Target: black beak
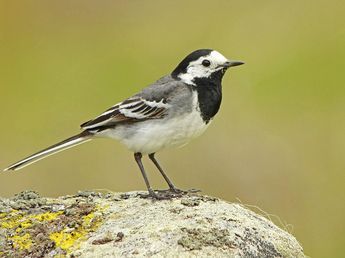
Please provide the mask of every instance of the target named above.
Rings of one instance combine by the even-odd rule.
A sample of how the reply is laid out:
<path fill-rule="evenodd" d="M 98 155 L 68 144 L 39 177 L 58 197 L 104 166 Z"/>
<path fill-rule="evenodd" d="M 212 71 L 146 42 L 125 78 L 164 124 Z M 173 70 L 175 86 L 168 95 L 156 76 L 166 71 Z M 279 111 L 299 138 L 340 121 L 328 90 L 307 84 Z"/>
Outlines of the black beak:
<path fill-rule="evenodd" d="M 226 68 L 237 66 L 244 64 L 244 62 L 240 61 L 229 61 L 225 62 L 222 66 Z"/>

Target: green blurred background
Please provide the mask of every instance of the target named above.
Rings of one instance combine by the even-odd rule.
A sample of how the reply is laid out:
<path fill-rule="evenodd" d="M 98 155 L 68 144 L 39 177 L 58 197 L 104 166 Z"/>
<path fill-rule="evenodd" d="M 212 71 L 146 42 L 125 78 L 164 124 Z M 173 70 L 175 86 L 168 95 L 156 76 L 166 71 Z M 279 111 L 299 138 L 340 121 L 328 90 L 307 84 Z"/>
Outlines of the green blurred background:
<path fill-rule="evenodd" d="M 257 206 L 269 213 L 277 224 L 293 233 L 302 244 L 307 254 L 313 257 L 343 257 L 345 250 L 345 186 L 345 122 L 344 118 L 345 104 L 345 1 L 278 1 L 274 0 L 256 1 L 47 1 L 0 1 L 0 97 L 1 131 L 0 166 L 4 167 L 21 158 L 78 132 L 80 124 L 134 93 L 163 75 L 170 72 L 185 55 L 198 48 L 215 48 L 227 57 L 245 61 L 247 65 L 229 70 L 223 81 L 224 96 L 221 111 L 205 134 L 184 148 L 164 151 L 157 156 L 178 187 L 202 189 L 204 193 Z M 130 152 L 117 142 L 109 140 L 99 140 L 69 150 L 14 173 L 1 173 L 0 178 L 0 196 L 10 196 L 26 189 L 34 189 L 47 196 L 71 194 L 84 189 L 110 189 L 114 191 L 125 191 L 145 189 L 142 178 Z M 145 160 L 153 184 L 157 189 L 166 187 L 157 171 Z"/>

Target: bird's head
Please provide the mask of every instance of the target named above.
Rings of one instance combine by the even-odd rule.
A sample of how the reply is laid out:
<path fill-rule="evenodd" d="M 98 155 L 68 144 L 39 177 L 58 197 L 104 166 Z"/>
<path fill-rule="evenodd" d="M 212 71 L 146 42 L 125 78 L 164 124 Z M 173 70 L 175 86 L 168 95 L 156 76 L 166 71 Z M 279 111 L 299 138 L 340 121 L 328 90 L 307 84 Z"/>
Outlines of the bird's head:
<path fill-rule="evenodd" d="M 188 84 L 195 85 L 195 79 L 200 78 L 210 78 L 215 77 L 220 80 L 221 80 L 226 70 L 230 67 L 236 66 L 244 64 L 243 62 L 239 61 L 233 61 L 229 60 L 217 51 L 210 49 L 201 49 L 193 52 L 183 59 L 175 69 L 172 73 L 172 76 L 177 79 L 179 79 Z"/>

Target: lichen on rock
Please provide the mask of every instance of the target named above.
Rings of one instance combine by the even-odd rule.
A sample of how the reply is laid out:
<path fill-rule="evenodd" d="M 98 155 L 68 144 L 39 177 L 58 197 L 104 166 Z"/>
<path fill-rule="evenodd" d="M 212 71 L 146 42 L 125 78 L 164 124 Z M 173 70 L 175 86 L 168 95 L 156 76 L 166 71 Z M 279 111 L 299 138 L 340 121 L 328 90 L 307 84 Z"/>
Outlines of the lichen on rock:
<path fill-rule="evenodd" d="M 45 256 L 54 257 L 136 257 L 289 257 L 305 257 L 301 246 L 293 236 L 281 229 L 265 218 L 251 211 L 239 204 L 230 203 L 211 197 L 194 193 L 190 193 L 167 200 L 156 201 L 148 198 L 143 192 L 113 193 L 102 194 L 90 191 L 80 192 L 75 195 L 66 196 L 55 199 L 51 198 L 42 198 L 36 192 L 28 191 L 8 199 L 0 199 L 0 257 L 41 257 Z"/>
<path fill-rule="evenodd" d="M 102 218 L 101 214 L 104 208 L 88 199 L 71 196 L 55 200 L 41 197 L 35 192 L 31 191 L 25 191 L 9 199 L 2 199 L 0 210 L 0 254 L 5 257 L 26 256 L 41 257 L 47 255 L 66 255 L 70 252 L 77 246 L 77 242 L 96 229 L 101 224 Z"/>

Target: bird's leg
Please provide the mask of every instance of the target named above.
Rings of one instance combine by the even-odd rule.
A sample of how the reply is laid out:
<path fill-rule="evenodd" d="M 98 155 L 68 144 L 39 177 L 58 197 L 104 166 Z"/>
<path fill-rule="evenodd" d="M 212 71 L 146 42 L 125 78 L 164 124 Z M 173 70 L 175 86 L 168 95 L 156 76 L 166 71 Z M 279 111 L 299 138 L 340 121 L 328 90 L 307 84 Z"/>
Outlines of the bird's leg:
<path fill-rule="evenodd" d="M 156 159 L 155 160 L 155 156 L 154 158 L 155 153 L 152 153 L 148 155 L 151 160 L 155 165 L 161 174 L 162 175 L 169 186 L 170 190 L 176 193 L 180 193 L 183 192 L 183 191 L 176 188 L 172 182 L 164 172 L 163 170 Z"/>
<path fill-rule="evenodd" d="M 146 185 L 148 190 L 149 194 L 152 198 L 159 199 L 155 192 L 154 191 L 151 187 L 147 176 L 143 165 L 141 160 L 142 156 L 142 154 L 138 152 L 139 153 L 134 153 L 134 157 L 140 169 L 144 179 Z"/>

